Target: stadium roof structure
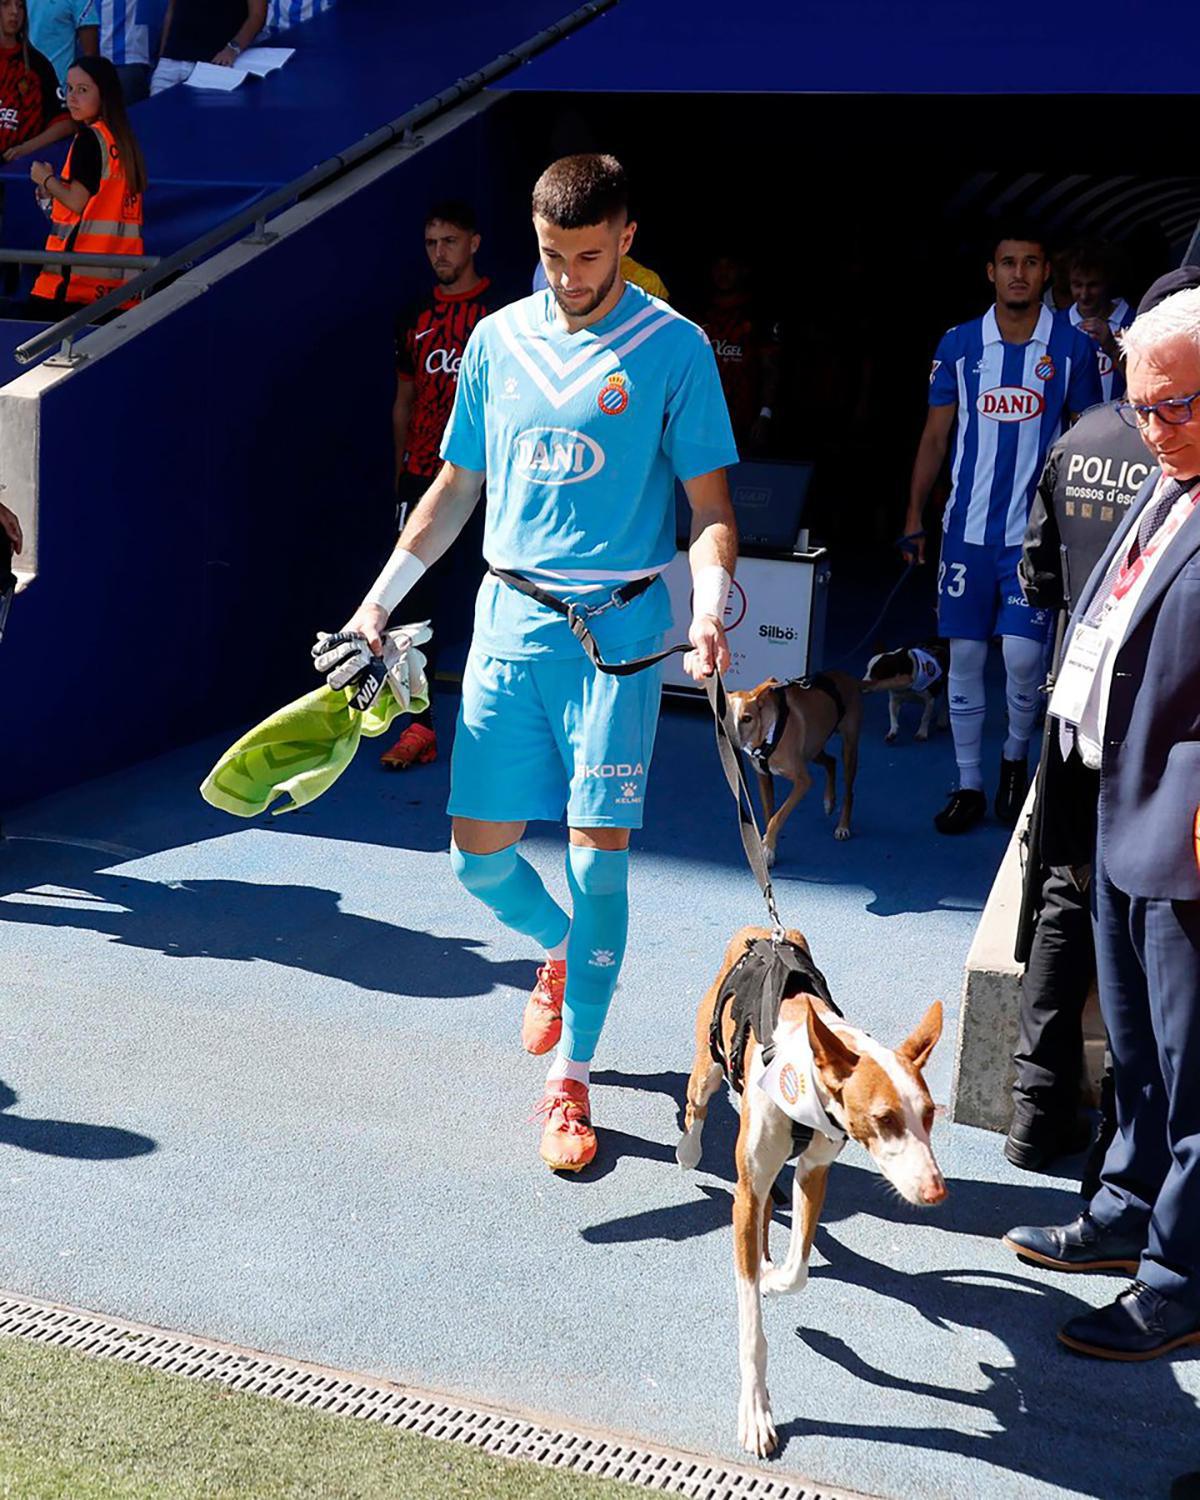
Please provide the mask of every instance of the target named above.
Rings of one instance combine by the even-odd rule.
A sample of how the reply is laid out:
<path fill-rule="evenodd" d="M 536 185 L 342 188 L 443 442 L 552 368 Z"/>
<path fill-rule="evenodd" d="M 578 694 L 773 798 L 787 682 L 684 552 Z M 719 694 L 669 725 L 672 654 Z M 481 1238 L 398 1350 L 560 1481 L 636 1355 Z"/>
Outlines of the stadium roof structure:
<path fill-rule="evenodd" d="M 1192 47 L 1168 45 L 1174 14 L 1179 16 L 1179 41 L 1184 44 L 1189 6 L 1149 13 L 1131 0 L 1094 0 L 1085 7 L 1058 0 L 1021 8 L 996 5 L 993 0 L 757 0 L 739 5 L 719 0 L 620 0 L 619 5 L 530 63 L 500 86 L 510 90 L 568 92 L 806 93 L 877 93 L 953 95 L 1098 95 L 1195 94 L 1200 86 Z M 1036 118 L 1024 124 L 1035 134 Z"/>

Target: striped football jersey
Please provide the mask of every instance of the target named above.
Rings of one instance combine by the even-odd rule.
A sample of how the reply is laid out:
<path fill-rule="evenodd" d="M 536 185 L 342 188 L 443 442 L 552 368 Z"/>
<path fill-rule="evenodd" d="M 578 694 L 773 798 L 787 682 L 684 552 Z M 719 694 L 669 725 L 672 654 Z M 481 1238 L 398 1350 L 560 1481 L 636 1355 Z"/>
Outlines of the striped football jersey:
<path fill-rule="evenodd" d="M 1043 307 L 1032 338 L 1025 344 L 1009 344 L 1001 338 L 994 307 L 981 317 L 948 330 L 938 345 L 930 377 L 930 406 L 957 405 L 957 429 L 950 496 L 943 520 L 944 535 L 977 545 L 1018 546 L 1023 540 L 1033 496 L 1048 449 L 1064 428 L 1069 414 L 1077 414 L 1101 401 L 1100 380 L 1092 340 Z"/>

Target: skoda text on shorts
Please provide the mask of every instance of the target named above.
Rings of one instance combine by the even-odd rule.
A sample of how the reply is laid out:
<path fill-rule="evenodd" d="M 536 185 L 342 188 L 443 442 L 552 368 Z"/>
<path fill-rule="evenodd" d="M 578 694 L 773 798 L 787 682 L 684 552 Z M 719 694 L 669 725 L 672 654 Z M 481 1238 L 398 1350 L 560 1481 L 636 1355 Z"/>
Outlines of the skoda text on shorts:
<path fill-rule="evenodd" d="M 1027 606 L 1016 574 L 1023 536 L 1046 452 L 1069 420 L 1102 399 L 1094 343 L 1066 319 L 1056 318 L 1041 302 L 1050 268 L 1042 242 L 1033 232 L 1015 232 L 998 239 L 987 271 L 996 293 L 995 305 L 981 317 L 948 330 L 937 347 L 930 375 L 930 408 L 912 476 L 906 533 L 920 533 L 922 511 L 947 453 L 952 429 L 957 429 L 938 576 L 939 630 L 951 643 L 949 695 L 959 786 L 935 821 L 941 832 L 961 832 L 977 823 L 985 812 L 981 758 L 986 647 L 993 633 L 1002 635 L 1006 670 L 1008 722 L 995 810 L 1004 823 L 1014 823 L 1024 798 L 1028 744 L 1035 716 L 1050 614 Z M 923 535 L 915 552 L 924 561 Z"/>
<path fill-rule="evenodd" d="M 484 551 L 488 564 L 520 573 L 546 590 L 596 611 L 589 622 L 606 661 L 635 659 L 656 650 L 671 620 L 667 587 L 659 580 L 627 605 L 605 608 L 620 585 L 661 573 L 675 553 L 674 486 L 683 482 L 693 511 L 690 553 L 696 597 L 686 666 L 697 680 L 729 662 L 720 616 L 736 558 L 736 536 L 724 470 L 737 456 L 713 353 L 701 329 L 620 276 L 620 260 L 633 243 L 622 168 L 609 156 L 579 156 L 553 163 L 534 188 L 534 224 L 549 288 L 480 320 L 463 352 L 453 412 L 442 444 L 443 467 L 407 523 L 393 560 L 349 625 L 374 642 L 404 588 L 457 537 L 487 480 Z M 622 679 L 596 673 L 562 616 L 488 575 L 479 591 L 451 764 L 452 865 L 460 880 L 510 927 L 543 946 L 547 956 L 532 1003 L 543 1009 L 537 1025 L 524 1028 L 528 1051 L 559 1044 L 544 1097 L 543 1159 L 554 1168 L 579 1169 L 597 1149 L 589 1115 L 588 1069 L 620 970 L 626 942 L 628 834 L 641 824 L 661 691 L 658 667 Z M 571 831 L 566 863 L 572 915 L 555 902 L 517 847 L 529 819 L 558 819 L 565 811 Z"/>

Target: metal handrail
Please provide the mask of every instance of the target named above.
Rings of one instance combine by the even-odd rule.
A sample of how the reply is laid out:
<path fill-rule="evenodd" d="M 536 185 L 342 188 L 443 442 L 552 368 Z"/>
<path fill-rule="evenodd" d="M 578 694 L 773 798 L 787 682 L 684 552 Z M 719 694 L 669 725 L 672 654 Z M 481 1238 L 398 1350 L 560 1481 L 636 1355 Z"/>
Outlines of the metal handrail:
<path fill-rule="evenodd" d="M 0 264 L 17 264 L 115 268 L 136 269 L 149 269 L 158 265 L 162 257 L 125 255 L 121 253 L 60 252 L 9 250 L 0 250 Z"/>
<path fill-rule="evenodd" d="M 206 233 L 84 309 L 23 343 L 13 351 L 18 364 L 27 364 L 61 341 L 61 358 L 70 359 L 74 337 L 99 317 L 153 291 L 165 280 L 186 269 L 210 251 L 252 230 L 262 239 L 267 218 L 354 166 L 383 150 L 464 99 L 474 96 L 494 81 L 613 6 L 618 0 L 589 0 L 561 20 L 551 24 L 521 44 L 402 115 Z"/>

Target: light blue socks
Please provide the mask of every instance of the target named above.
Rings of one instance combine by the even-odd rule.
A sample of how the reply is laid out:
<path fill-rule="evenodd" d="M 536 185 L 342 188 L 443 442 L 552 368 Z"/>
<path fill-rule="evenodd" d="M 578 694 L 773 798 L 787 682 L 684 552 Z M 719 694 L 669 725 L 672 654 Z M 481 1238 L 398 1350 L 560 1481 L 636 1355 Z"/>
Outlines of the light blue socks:
<path fill-rule="evenodd" d="M 570 918 L 549 894 L 536 871 L 520 854 L 515 844 L 488 856 L 464 853 L 452 841 L 450 849 L 451 868 L 464 887 L 491 908 L 505 925 L 536 941 L 546 950 L 562 942 L 570 925 Z"/>
<path fill-rule="evenodd" d="M 573 908 L 567 950 L 567 979 L 564 1002 L 562 1035 L 558 1048 L 558 1059 L 582 1064 L 591 1061 L 612 999 L 625 950 L 628 926 L 628 851 L 599 850 L 571 845 L 568 849 L 566 867 Z"/>
<path fill-rule="evenodd" d="M 628 923 L 628 851 L 606 851 L 570 845 L 565 866 L 573 907 L 572 918 L 552 899 L 535 870 L 513 846 L 490 855 L 467 854 L 451 843 L 451 867 L 465 888 L 491 908 L 504 924 L 550 950 L 567 938 L 567 982 L 564 1000 L 562 1033 L 557 1052 L 558 1063 L 586 1064 L 592 1059 L 615 989 L 626 946 Z M 584 1076 L 586 1069 L 573 1070 Z"/>

